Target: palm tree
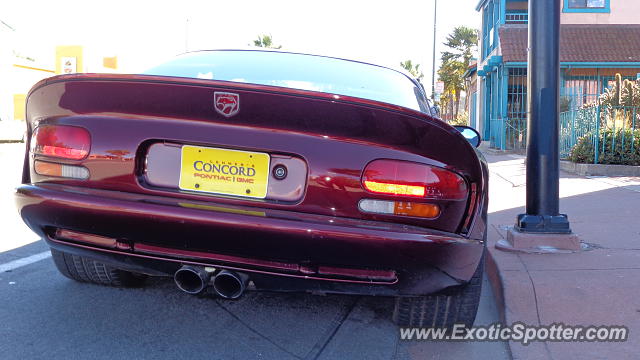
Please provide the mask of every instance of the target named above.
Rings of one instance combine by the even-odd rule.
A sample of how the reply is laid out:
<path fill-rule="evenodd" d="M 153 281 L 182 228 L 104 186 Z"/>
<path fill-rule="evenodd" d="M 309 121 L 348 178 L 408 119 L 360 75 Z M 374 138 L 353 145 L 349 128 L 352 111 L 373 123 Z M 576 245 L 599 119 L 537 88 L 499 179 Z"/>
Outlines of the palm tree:
<path fill-rule="evenodd" d="M 448 47 L 451 51 L 443 52 L 442 55 L 443 60 L 455 59 L 462 62 L 468 66 L 478 43 L 478 31 L 474 29 L 465 26 L 461 26 L 455 28 L 452 34 L 447 36 L 447 41 L 443 44 Z"/>
<path fill-rule="evenodd" d="M 449 50 L 442 52 L 442 65 L 438 71 L 441 81 L 445 81 L 445 92 L 449 92 L 455 100 L 455 107 L 453 112 L 457 118 L 459 105 L 460 95 L 463 90 L 468 93 L 463 76 L 462 76 L 469 66 L 478 42 L 478 34 L 477 30 L 465 26 L 455 27 L 453 32 L 447 36 L 447 40 L 444 44 Z M 465 109 L 469 100 L 465 97 Z"/>
<path fill-rule="evenodd" d="M 277 46 L 273 44 L 273 39 L 271 35 L 269 34 L 258 35 L 258 39 L 253 41 L 253 45 L 257 47 L 270 48 L 275 49 L 279 49 L 283 46 L 279 45 Z"/>
<path fill-rule="evenodd" d="M 424 76 L 424 74 L 419 70 L 420 64 L 416 64 L 414 68 L 414 66 L 411 60 L 407 60 L 403 62 L 400 62 L 400 66 L 410 73 L 413 76 L 419 81 L 421 81 Z"/>
<path fill-rule="evenodd" d="M 445 85 L 443 94 L 441 98 L 441 106 L 443 113 L 443 119 L 445 114 L 449 115 L 454 120 L 458 114 L 458 109 L 461 90 L 463 89 L 464 85 L 463 75 L 465 71 L 464 65 L 461 62 L 453 60 L 444 60 L 438 72 L 439 79 L 444 82 Z"/>

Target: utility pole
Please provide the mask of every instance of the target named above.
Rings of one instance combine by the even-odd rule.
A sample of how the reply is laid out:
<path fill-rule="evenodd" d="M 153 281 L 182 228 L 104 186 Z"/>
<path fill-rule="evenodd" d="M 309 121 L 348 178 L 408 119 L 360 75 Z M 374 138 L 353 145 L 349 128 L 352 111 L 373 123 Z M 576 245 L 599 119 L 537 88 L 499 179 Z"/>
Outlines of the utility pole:
<path fill-rule="evenodd" d="M 15 31 L 15 28 L 14 28 L 11 26 L 7 24 L 7 23 L 0 19 L 0 23 L 12 31 L 16 32 Z"/>
<path fill-rule="evenodd" d="M 528 114 L 526 172 L 526 213 L 518 215 L 515 227 L 508 232 L 507 239 L 516 250 L 557 249 L 576 251 L 580 249 L 579 239 L 572 233 L 567 215 L 559 213 L 559 115 L 560 49 L 559 45 L 560 25 L 560 0 L 537 0 L 529 2 L 528 45 L 529 43 L 527 96 Z"/>
<path fill-rule="evenodd" d="M 188 42 L 189 38 L 189 18 L 186 18 L 185 25 L 185 52 L 188 52 L 189 50 L 189 46 Z"/>
<path fill-rule="evenodd" d="M 435 71 L 436 65 L 435 61 L 436 57 L 436 36 L 437 14 L 437 0 L 434 0 L 434 17 L 433 26 L 434 24 L 433 33 L 433 45 L 432 68 L 432 93 L 431 95 L 432 101 L 436 102 L 435 101 Z"/>

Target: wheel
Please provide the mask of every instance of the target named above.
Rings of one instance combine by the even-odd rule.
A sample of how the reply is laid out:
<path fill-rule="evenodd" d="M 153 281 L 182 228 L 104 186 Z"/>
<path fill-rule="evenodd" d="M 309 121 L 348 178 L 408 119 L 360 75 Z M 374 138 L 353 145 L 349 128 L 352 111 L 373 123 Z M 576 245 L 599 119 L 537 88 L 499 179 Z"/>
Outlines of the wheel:
<path fill-rule="evenodd" d="M 452 294 L 439 294 L 417 297 L 398 297 L 396 300 L 393 315 L 393 320 L 397 325 L 407 327 L 442 327 L 451 329 L 454 324 L 464 324 L 468 329 L 473 325 L 476 315 L 480 298 L 483 272 L 484 268 L 484 252 L 480 263 L 469 283 Z"/>
<path fill-rule="evenodd" d="M 138 287 L 143 285 L 146 275 L 133 273 L 115 268 L 97 261 L 83 257 L 51 249 L 51 254 L 57 269 L 63 275 L 69 278 L 77 281 L 119 287 Z"/>

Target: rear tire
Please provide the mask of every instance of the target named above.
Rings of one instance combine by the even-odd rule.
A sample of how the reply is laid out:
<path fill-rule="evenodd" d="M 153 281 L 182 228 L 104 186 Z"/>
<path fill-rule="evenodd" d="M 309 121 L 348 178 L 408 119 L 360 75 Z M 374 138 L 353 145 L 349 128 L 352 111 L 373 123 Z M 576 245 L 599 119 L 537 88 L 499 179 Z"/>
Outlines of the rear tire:
<path fill-rule="evenodd" d="M 52 258 L 59 272 L 66 277 L 77 281 L 117 287 L 139 287 L 143 285 L 147 275 L 137 274 L 112 267 L 103 263 L 87 258 L 51 249 Z"/>
<path fill-rule="evenodd" d="M 480 262 L 473 276 L 468 283 L 453 294 L 443 295 L 444 294 L 415 297 L 397 297 L 393 314 L 393 320 L 397 325 L 405 327 L 446 328 L 451 329 L 454 324 L 464 324 L 466 328 L 470 328 L 474 323 L 480 299 L 483 272 L 484 268 L 484 252 Z"/>

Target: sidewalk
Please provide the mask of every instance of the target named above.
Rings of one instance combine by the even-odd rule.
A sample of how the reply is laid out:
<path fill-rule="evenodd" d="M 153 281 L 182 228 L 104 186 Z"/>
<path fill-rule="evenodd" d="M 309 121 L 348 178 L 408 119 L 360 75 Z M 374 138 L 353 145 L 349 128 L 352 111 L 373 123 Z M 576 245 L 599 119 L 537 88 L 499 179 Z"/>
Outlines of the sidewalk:
<path fill-rule="evenodd" d="M 26 130 L 26 126 L 24 121 L 8 120 L 0 120 L 0 143 L 15 142 L 22 141 Z"/>
<path fill-rule="evenodd" d="M 628 342 L 600 342 L 596 343 L 578 342 L 557 342 L 535 343 L 525 346 L 515 343 L 509 343 L 514 359 L 630 359 L 639 357 L 640 339 L 640 178 L 581 177 L 562 172 L 560 183 L 560 211 L 568 215 L 573 230 L 588 249 L 574 254 L 519 254 L 500 251 L 493 247 L 497 241 L 506 237 L 506 228 L 514 225 L 516 215 L 525 211 L 525 178 L 524 157 L 515 155 L 485 155 L 490 165 L 490 193 L 488 243 L 489 255 L 487 271 L 507 325 L 518 321 L 535 325 L 549 325 L 562 322 L 567 325 L 623 325 L 631 329 Z"/>

